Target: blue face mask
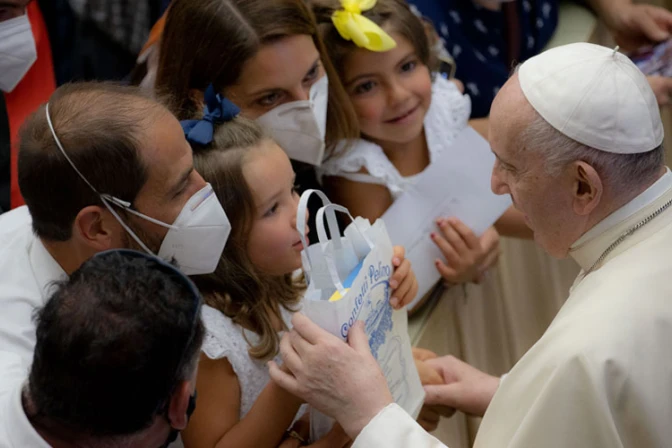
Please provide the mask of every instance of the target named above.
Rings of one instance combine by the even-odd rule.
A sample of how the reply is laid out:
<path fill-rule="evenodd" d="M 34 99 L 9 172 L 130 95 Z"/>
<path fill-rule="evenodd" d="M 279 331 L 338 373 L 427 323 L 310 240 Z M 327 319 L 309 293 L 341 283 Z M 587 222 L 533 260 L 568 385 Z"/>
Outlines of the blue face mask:
<path fill-rule="evenodd" d="M 187 417 L 188 421 L 195 410 L 197 394 L 195 391 L 191 397 L 190 395 L 188 406 L 186 411 Z M 160 448 L 166 448 L 176 440 L 178 436 L 180 431 L 173 428 L 169 434 L 167 439 L 165 443 Z M 170 423 L 170 418 L 166 417 L 168 420 Z"/>

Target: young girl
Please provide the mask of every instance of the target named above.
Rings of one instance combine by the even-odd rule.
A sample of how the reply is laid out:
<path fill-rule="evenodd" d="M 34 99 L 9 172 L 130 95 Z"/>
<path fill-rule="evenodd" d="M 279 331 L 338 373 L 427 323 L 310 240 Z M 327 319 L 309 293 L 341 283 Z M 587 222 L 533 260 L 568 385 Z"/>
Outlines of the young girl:
<path fill-rule="evenodd" d="M 315 0 L 313 8 L 331 59 L 339 74 L 358 116 L 361 137 L 343 154 L 329 160 L 319 168 L 319 173 L 334 200 L 345 205 L 356 214 L 373 219 L 381 216 L 397 197 L 416 181 L 417 176 L 450 145 L 467 125 L 470 113 L 470 102 L 452 82 L 431 74 L 435 63 L 423 24 L 410 10 L 403 0 L 380 0 L 366 11 L 358 11 L 359 1 Z M 478 240 L 471 231 L 456 218 L 437 220 L 440 231 L 431 236 L 442 251 L 448 263 L 436 259 L 436 266 L 446 281 L 454 284 L 478 280 L 486 268 L 496 260 L 498 236 L 496 229 L 490 229 Z M 530 232 L 519 214 L 511 208 L 495 225 L 500 232 L 518 236 L 530 236 Z M 369 34 L 376 35 L 367 42 L 349 35 L 346 29 L 360 21 L 370 20 Z M 389 44 L 382 48 L 372 48 L 370 42 L 379 40 Z"/>
<path fill-rule="evenodd" d="M 198 375 L 199 404 L 187 429 L 182 433 L 186 447 L 276 447 L 297 414 L 301 402 L 269 381 L 266 360 L 277 359 L 280 335 L 290 327 L 291 314 L 299 309 L 301 297 L 306 285 L 302 275 L 296 273 L 301 267 L 302 246 L 296 224 L 298 196 L 295 190 L 295 176 L 286 153 L 253 122 L 238 116 L 239 108 L 216 95 L 213 88 L 206 93 L 207 107 L 204 119 L 182 122 L 193 149 L 195 169 L 212 185 L 232 224 L 232 232 L 214 274 L 193 277 L 208 306 L 204 307 L 203 318 L 207 330 Z M 395 249 L 395 272 L 390 284 L 399 306 L 406 304 L 418 289 L 408 261 L 403 259 L 403 250 Z M 338 427 L 314 445 L 340 447 L 348 443 L 347 436 Z"/>

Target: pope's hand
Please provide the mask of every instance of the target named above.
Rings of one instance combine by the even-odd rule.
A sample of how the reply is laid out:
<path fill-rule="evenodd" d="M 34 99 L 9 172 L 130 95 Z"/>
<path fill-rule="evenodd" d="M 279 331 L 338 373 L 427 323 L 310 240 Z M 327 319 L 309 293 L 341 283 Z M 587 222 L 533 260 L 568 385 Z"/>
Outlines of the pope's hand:
<path fill-rule="evenodd" d="M 615 5 L 609 10 L 605 11 L 604 18 L 607 25 L 614 34 L 617 43 L 625 49 L 632 50 L 642 46 L 663 41 L 670 38 L 672 30 L 672 12 L 660 7 L 649 5 L 633 4 L 628 2 L 621 5 Z"/>
<path fill-rule="evenodd" d="M 483 416 L 499 386 L 500 379 L 482 372 L 452 356 L 446 356 L 435 359 L 430 359 L 424 362 L 437 370 L 442 377 L 445 384 L 441 385 L 429 385 L 425 386 L 426 397 L 425 404 L 430 405 L 441 405 L 456 409 L 470 415 Z"/>
<path fill-rule="evenodd" d="M 285 366 L 291 373 L 284 372 L 273 361 L 269 362 L 269 372 L 272 380 L 291 393 L 303 399 L 316 409 L 336 419 L 348 435 L 354 440 L 362 429 L 384 408 L 393 402 L 386 380 L 376 361 L 372 356 L 362 322 L 358 322 L 350 328 L 347 344 L 319 327 L 302 314 L 298 313 L 292 318 L 293 329 L 285 334 L 281 340 L 280 350 Z"/>

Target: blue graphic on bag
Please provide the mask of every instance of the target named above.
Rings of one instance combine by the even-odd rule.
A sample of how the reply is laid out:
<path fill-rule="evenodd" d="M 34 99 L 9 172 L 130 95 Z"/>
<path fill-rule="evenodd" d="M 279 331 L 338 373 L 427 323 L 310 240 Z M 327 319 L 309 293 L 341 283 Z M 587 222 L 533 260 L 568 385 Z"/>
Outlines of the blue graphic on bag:
<path fill-rule="evenodd" d="M 387 334 L 393 327 L 392 316 L 393 310 L 389 303 L 389 297 L 390 293 L 389 280 L 392 273 L 392 267 L 379 262 L 377 266 L 373 265 L 368 266 L 361 289 L 354 301 L 354 306 L 350 318 L 341 327 L 341 336 L 346 339 L 350 327 L 356 322 L 364 307 L 371 308 L 365 323 L 366 331 L 369 335 L 369 343 L 374 357 L 378 358 L 380 346 L 385 345 Z M 350 287 L 360 272 L 362 267 L 360 263 L 348 277 L 346 281 Z M 381 299 L 374 304 L 370 299 L 376 288 L 385 288 Z"/>

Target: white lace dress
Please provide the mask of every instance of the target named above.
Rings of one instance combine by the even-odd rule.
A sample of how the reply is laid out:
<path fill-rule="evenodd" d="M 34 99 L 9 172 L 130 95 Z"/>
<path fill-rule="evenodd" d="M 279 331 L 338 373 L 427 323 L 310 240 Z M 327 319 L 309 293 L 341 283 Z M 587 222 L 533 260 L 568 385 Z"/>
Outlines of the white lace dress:
<path fill-rule="evenodd" d="M 202 308 L 202 317 L 206 332 L 202 350 L 209 359 L 219 359 L 226 358 L 231 365 L 238 378 L 241 391 L 240 414 L 240 420 L 248 413 L 262 391 L 270 380 L 266 362 L 251 358 L 248 353 L 249 346 L 247 339 L 252 344 L 257 343 L 259 338 L 256 334 L 243 328 L 219 311 L 204 304 Z M 282 317 L 287 327 L 291 328 L 291 313 L 282 308 Z M 279 364 L 283 364 L 279 354 L 273 359 Z M 304 413 L 303 408 L 297 413 L 298 417 Z"/>
<path fill-rule="evenodd" d="M 318 170 L 318 179 L 328 176 L 342 177 L 357 182 L 372 183 L 386 186 L 395 200 L 416 181 L 417 175 L 403 177 L 386 156 L 381 147 L 374 143 L 361 139 L 351 143 L 350 148 L 343 155 L 327 160 Z M 437 75 L 432 87 L 432 98 L 430 107 L 424 121 L 424 125 L 429 151 L 430 162 L 437 159 L 443 150 L 450 145 L 467 126 L 471 110 L 471 105 L 469 97 L 461 93 L 453 83 Z M 369 174 L 359 173 L 363 167 Z"/>

